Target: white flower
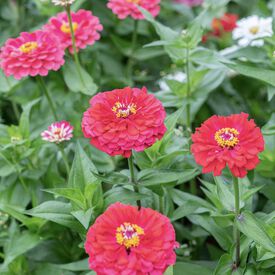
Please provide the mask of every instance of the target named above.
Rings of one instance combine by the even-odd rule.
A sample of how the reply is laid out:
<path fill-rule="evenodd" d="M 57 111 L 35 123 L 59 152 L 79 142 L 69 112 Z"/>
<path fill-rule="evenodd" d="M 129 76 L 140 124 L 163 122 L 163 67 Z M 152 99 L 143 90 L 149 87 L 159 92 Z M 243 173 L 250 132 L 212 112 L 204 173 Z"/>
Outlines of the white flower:
<path fill-rule="evenodd" d="M 264 45 L 264 40 L 260 38 L 269 37 L 273 36 L 272 23 L 272 19 L 271 17 L 265 18 L 261 18 L 256 15 L 252 15 L 252 16 L 242 19 L 241 20 L 237 22 L 237 26 L 233 31 L 233 39 L 238 40 L 238 45 L 244 47 L 249 45 L 253 46 L 257 46 L 259 47 Z"/>
<path fill-rule="evenodd" d="M 164 79 L 160 80 L 158 84 L 159 84 L 161 90 L 164 91 L 170 91 L 170 88 L 166 81 L 169 80 L 174 80 L 179 82 L 184 83 L 186 79 L 186 74 L 182 72 L 177 72 L 173 74 L 170 74 L 164 77 Z"/>
<path fill-rule="evenodd" d="M 55 5 L 63 6 L 67 6 L 73 4 L 73 2 L 76 0 L 52 0 L 52 3 Z"/>

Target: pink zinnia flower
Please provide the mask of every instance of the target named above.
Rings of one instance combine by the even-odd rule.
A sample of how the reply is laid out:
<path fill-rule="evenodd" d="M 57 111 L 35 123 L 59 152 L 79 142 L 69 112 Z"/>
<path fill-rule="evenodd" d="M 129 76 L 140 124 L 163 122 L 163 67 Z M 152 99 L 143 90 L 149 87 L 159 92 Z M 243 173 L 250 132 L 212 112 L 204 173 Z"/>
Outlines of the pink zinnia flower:
<path fill-rule="evenodd" d="M 100 23 L 98 17 L 94 16 L 91 11 L 83 10 L 83 9 L 76 12 L 77 13 L 71 12 L 73 24 L 73 28 L 75 36 L 76 42 L 76 46 L 78 50 L 86 48 L 87 45 L 93 45 L 96 41 L 100 39 L 100 35 L 99 32 L 103 30 L 103 26 Z M 70 52 L 73 53 L 72 41 L 68 19 L 66 12 L 60 12 L 57 16 L 50 19 L 49 23 L 44 26 L 44 29 L 49 31 L 55 34 L 60 41 L 61 44 L 64 49 L 69 48 Z"/>
<path fill-rule="evenodd" d="M 47 32 L 39 30 L 32 33 L 22 32 L 18 38 L 12 38 L 7 40 L 5 44 L 1 49 L 0 58 L 0 66 L 3 70 L 6 76 L 10 76 L 13 75 L 17 80 L 27 76 L 35 76 L 37 75 L 46 76 L 49 70 L 57 71 L 64 63 L 64 51 L 54 36 Z"/>
<path fill-rule="evenodd" d="M 260 128 L 255 125 L 254 120 L 248 120 L 248 114 L 243 113 L 226 116 L 228 117 L 214 115 L 203 123 L 201 127 L 196 129 L 196 133 L 192 135 L 192 143 L 191 150 L 197 163 L 203 166 L 202 172 L 205 173 L 213 172 L 214 176 L 219 176 L 227 165 L 235 177 L 242 177 L 246 176 L 248 170 L 251 170 L 255 168 L 259 162 L 258 154 L 264 150 L 264 140 Z"/>
<path fill-rule="evenodd" d="M 203 0 L 174 0 L 175 2 L 184 4 L 190 7 L 197 6 L 201 5 L 203 2 Z"/>
<path fill-rule="evenodd" d="M 173 265 L 177 259 L 174 250 L 179 245 L 175 240 L 175 231 L 169 219 L 165 216 L 149 208 L 141 208 L 140 211 L 136 207 L 119 203 L 115 203 L 108 208 L 95 222 L 90 228 L 86 236 L 85 249 L 89 257 L 89 264 L 91 269 L 95 271 L 98 275 L 128 275 L 137 274 L 135 275 L 149 274 L 160 275 L 164 273 L 168 266 Z"/>
<path fill-rule="evenodd" d="M 84 114 L 82 121 L 82 129 L 85 137 L 91 139 L 90 143 L 99 149 L 112 156 L 117 155 L 122 155 L 125 157 L 131 157 L 131 150 L 142 151 L 154 144 L 157 140 L 162 138 L 166 130 L 164 123 L 166 114 L 161 102 L 152 95 L 147 93 L 147 89 L 145 87 L 141 89 L 128 87 L 123 89 L 118 89 L 111 91 L 98 94 L 90 100 L 90 108 Z"/>
<path fill-rule="evenodd" d="M 138 6 L 139 6 L 150 12 L 153 17 L 157 16 L 159 14 L 160 10 L 160 0 L 109 0 L 107 6 L 107 7 L 111 9 L 113 13 L 117 15 L 119 19 L 124 19 L 129 16 L 133 17 L 132 18 L 140 20 L 145 18 L 144 17 L 142 13 L 141 13 L 137 7 Z"/>
<path fill-rule="evenodd" d="M 73 127 L 69 122 L 65 121 L 59 121 L 61 122 L 56 122 L 51 124 L 48 128 L 48 130 L 43 131 L 41 134 L 42 139 L 49 142 L 56 143 L 60 143 L 66 140 L 66 141 L 70 140 L 73 136 L 72 131 L 73 133 Z"/>

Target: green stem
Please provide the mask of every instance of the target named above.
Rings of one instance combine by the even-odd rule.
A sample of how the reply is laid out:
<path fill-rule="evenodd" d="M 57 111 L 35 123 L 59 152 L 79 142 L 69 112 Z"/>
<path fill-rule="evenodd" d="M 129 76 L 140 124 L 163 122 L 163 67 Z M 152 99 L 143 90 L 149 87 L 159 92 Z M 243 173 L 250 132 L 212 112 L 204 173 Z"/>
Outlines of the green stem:
<path fill-rule="evenodd" d="M 134 167 L 133 160 L 133 156 L 131 155 L 128 159 L 128 165 L 130 172 L 130 178 L 132 185 L 133 183 L 134 191 L 137 193 L 139 193 L 138 184 L 135 177 Z M 137 200 L 137 204 L 139 211 L 141 207 L 141 201 L 139 200 Z"/>
<path fill-rule="evenodd" d="M 75 35 L 73 27 L 73 23 L 71 14 L 70 5 L 69 5 L 65 8 L 68 18 L 68 19 L 70 30 L 72 42 L 73 51 L 74 59 L 79 77 L 82 84 L 85 88 L 85 83 L 81 72 L 81 68 L 80 61 L 78 55 L 78 51 L 77 51 Z"/>
<path fill-rule="evenodd" d="M 130 83 L 132 84 L 133 72 L 134 60 L 133 56 L 135 52 L 136 48 L 137 39 L 138 35 L 138 26 L 139 20 L 134 20 L 134 29 L 132 34 L 131 51 L 128 59 L 127 66 L 127 78 L 128 78 Z"/>
<path fill-rule="evenodd" d="M 186 68 L 187 86 L 187 97 L 186 114 L 186 124 L 188 132 L 190 133 L 192 132 L 191 117 L 191 113 L 190 98 L 191 94 L 190 79 L 190 65 L 189 54 L 189 50 L 187 47 L 186 52 Z"/>
<path fill-rule="evenodd" d="M 70 168 L 68 160 L 63 147 L 64 146 L 60 145 L 58 146 L 62 156 L 62 158 L 64 162 L 67 174 L 68 177 L 70 173 Z"/>
<path fill-rule="evenodd" d="M 19 121 L 20 117 L 20 113 L 17 105 L 14 101 L 11 101 L 12 105 L 12 108 L 15 115 L 17 121 Z"/>
<path fill-rule="evenodd" d="M 37 81 L 42 91 L 45 95 L 47 99 L 49 105 L 53 115 L 56 121 L 58 121 L 58 117 L 57 115 L 55 106 L 50 94 L 42 77 L 40 76 L 36 76 Z"/>
<path fill-rule="evenodd" d="M 236 267 L 238 267 L 240 262 L 240 232 L 237 227 L 237 220 L 240 213 L 240 200 L 238 178 L 233 176 L 233 181 L 235 197 L 235 217 L 234 228 L 234 232 L 236 248 L 235 263 Z"/>

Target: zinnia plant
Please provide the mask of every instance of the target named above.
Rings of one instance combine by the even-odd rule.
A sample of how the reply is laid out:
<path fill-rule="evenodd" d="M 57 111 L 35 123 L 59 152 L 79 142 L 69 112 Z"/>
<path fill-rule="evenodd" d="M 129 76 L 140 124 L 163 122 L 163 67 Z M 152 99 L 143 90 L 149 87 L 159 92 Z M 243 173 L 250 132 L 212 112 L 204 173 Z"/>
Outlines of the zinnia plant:
<path fill-rule="evenodd" d="M 90 268 L 99 274 L 105 275 L 114 274 L 158 274 L 160 275 L 164 273 L 168 266 L 173 265 L 177 259 L 174 250 L 178 245 L 175 239 L 175 232 L 173 227 L 168 218 L 161 214 L 149 208 L 142 208 L 139 210 L 134 206 L 115 203 L 108 208 L 95 222 L 90 228 L 86 236 L 85 249 L 87 254 L 89 254 L 89 264 Z"/>

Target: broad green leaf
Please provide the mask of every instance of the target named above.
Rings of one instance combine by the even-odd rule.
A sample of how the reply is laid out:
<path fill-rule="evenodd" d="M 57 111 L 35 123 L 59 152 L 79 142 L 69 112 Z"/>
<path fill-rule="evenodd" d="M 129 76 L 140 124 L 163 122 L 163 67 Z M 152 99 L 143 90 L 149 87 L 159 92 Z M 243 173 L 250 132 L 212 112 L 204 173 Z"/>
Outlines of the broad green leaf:
<path fill-rule="evenodd" d="M 233 70 L 234 70 L 239 73 L 246 76 L 258 79 L 258 80 L 263 81 L 270 85 L 275 86 L 275 72 L 274 70 L 270 70 L 254 66 L 248 65 L 247 65 L 244 63 L 237 62 L 235 63 L 224 63 L 226 66 Z"/>
<path fill-rule="evenodd" d="M 267 232 L 264 225 L 263 221 L 262 221 L 257 218 L 251 213 L 247 211 L 243 211 L 240 215 L 237 220 L 237 225 L 240 231 L 248 237 L 255 241 L 257 243 L 261 245 L 267 250 L 272 252 L 275 253 L 275 244 Z"/>
<path fill-rule="evenodd" d="M 75 202 L 80 208 L 85 209 L 86 205 L 85 200 L 85 198 L 83 194 L 79 189 L 75 188 L 56 188 L 52 189 L 47 189 L 43 191 L 50 193 L 51 193 L 59 197 L 63 197 L 68 199 L 71 201 Z"/>
<path fill-rule="evenodd" d="M 214 275 L 221 275 L 219 274 L 227 275 L 231 275 L 232 273 L 232 267 L 233 261 L 230 254 L 226 254 L 222 255 L 214 272 Z M 236 275 L 238 274 L 240 273 L 236 273 Z M 235 275 L 235 272 L 234 273 Z"/>
<path fill-rule="evenodd" d="M 92 207 L 91 209 L 90 207 L 89 209 L 85 211 L 86 210 L 79 210 L 71 212 L 71 214 L 86 228 L 84 229 L 88 229 L 91 219 L 93 211 Z"/>
<path fill-rule="evenodd" d="M 88 73 L 87 71 L 82 68 L 80 68 L 82 78 L 80 78 L 76 65 L 72 62 L 66 62 L 66 63 L 63 67 L 63 73 L 66 84 L 71 91 L 76 92 L 80 92 L 87 95 L 91 96 L 95 94 L 97 90 L 97 86 L 94 82 L 92 78 Z"/>
<path fill-rule="evenodd" d="M 174 267 L 173 266 L 169 266 L 164 273 L 164 275 L 172 275 L 175 273 L 173 271 Z"/>
<path fill-rule="evenodd" d="M 85 271 L 90 270 L 88 264 L 88 258 L 84 259 L 79 261 L 66 264 L 55 265 L 59 268 L 64 270 L 75 271 Z"/>
<path fill-rule="evenodd" d="M 72 188 L 78 188 L 83 192 L 84 192 L 85 186 L 89 184 L 98 184 L 98 180 L 92 172 L 97 173 L 97 169 L 96 168 L 85 152 L 81 146 L 79 142 L 78 142 L 76 146 L 76 151 L 75 156 L 69 177 L 69 181 L 68 185 Z"/>
<path fill-rule="evenodd" d="M 201 265 L 197 264 L 199 263 L 185 262 L 177 262 L 174 267 L 174 275 L 181 275 L 185 274 L 192 275 L 197 275 L 201 274 L 202 275 L 211 275 L 213 274 L 211 269 L 205 266 Z"/>
<path fill-rule="evenodd" d="M 57 223 L 70 228 L 78 232 L 83 233 L 84 229 L 82 225 L 71 215 L 71 205 L 68 203 L 61 202 L 57 201 L 47 201 L 30 210 L 26 211 L 26 214 L 37 217 Z"/>
<path fill-rule="evenodd" d="M 0 72 L 0 94 L 1 92 L 6 93 L 12 90 L 12 88 L 16 86 L 19 82 L 20 81 L 16 80 L 12 77 L 7 77 L 5 76 L 3 71 L 1 69 Z"/>

